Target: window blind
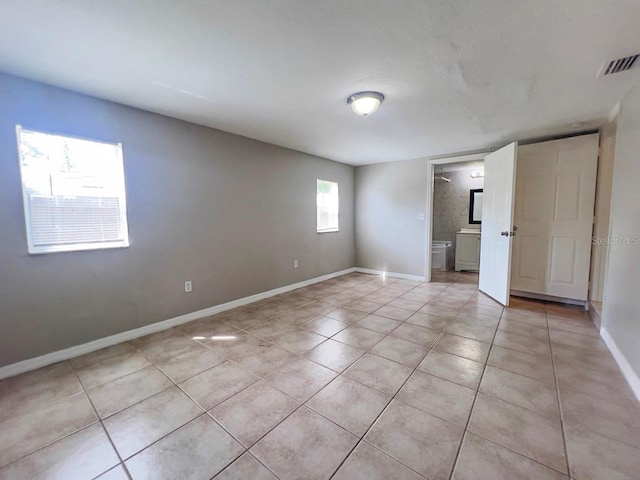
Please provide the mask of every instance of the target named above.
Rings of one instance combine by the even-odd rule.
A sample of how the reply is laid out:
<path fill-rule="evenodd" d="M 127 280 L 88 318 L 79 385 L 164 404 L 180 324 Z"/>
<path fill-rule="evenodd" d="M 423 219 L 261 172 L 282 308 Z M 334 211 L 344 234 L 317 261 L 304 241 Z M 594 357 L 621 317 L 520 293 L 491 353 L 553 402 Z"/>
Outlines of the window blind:
<path fill-rule="evenodd" d="M 17 126 L 25 216 L 29 253 L 40 253 L 125 247 L 129 245 L 126 215 L 126 201 L 122 149 L 120 144 L 112 144 L 25 130 Z"/>

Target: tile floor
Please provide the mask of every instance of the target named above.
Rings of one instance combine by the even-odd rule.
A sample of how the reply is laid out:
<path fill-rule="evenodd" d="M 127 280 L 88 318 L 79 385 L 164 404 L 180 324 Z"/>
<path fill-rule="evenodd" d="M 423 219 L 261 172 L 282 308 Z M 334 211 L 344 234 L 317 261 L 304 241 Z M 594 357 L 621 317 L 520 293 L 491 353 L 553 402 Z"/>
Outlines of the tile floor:
<path fill-rule="evenodd" d="M 507 310 L 478 292 L 475 275 L 449 273 L 429 284 L 360 274 L 347 275 L 0 382 L 0 479 L 275 479 L 558 479 L 640 479 L 640 407 L 594 327 L 582 309 L 515 299 Z"/>

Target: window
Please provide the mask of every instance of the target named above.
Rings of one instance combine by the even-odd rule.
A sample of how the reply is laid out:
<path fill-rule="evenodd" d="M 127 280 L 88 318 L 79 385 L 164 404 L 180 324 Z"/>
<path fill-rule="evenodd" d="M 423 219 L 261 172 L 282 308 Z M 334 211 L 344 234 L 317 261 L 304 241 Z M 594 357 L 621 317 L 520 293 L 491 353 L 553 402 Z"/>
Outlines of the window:
<path fill-rule="evenodd" d="M 338 183 L 317 179 L 317 232 L 334 232 L 339 230 L 339 202 Z"/>
<path fill-rule="evenodd" d="M 86 140 L 25 130 L 18 126 L 17 131 L 24 206 L 29 254 L 124 247 L 129 246 L 126 216 L 126 205 L 122 151 L 121 145 Z"/>

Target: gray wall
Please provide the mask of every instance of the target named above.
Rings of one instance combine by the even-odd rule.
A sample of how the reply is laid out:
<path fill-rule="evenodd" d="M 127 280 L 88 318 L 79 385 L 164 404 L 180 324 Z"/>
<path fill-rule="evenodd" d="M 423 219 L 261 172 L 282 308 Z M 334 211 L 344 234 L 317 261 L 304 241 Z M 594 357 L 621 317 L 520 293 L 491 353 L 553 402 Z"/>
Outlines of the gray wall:
<path fill-rule="evenodd" d="M 606 271 L 602 324 L 609 333 L 637 375 L 640 376 L 640 298 L 638 294 L 640 287 L 640 243 L 630 244 L 610 244 Z M 617 128 L 610 222 L 610 240 L 617 242 L 626 239 L 640 239 L 640 84 L 628 94 L 623 102 Z"/>
<path fill-rule="evenodd" d="M 447 240 L 452 241 L 455 249 L 456 232 L 463 228 L 480 228 L 479 224 L 469 224 L 470 190 L 483 188 L 484 178 L 471 178 L 471 172 L 478 170 L 478 167 L 474 168 L 445 172 L 443 176 L 450 179 L 450 183 L 440 180 L 434 181 L 433 212 L 433 240 Z"/>
<path fill-rule="evenodd" d="M 425 213 L 428 176 L 428 167 L 427 160 L 419 159 L 357 167 L 355 176 L 356 192 L 356 266 L 359 267 L 413 275 L 424 276 L 425 260 L 425 220 L 418 220 L 418 214 Z"/>
<path fill-rule="evenodd" d="M 203 127 L 8 76 L 0 75 L 0 348 L 0 365 L 5 365 L 274 288 L 354 266 L 353 167 Z M 26 128 L 122 143 L 124 155 L 131 248 L 29 256 L 27 249 L 15 132 L 16 123 Z M 340 182 L 340 233 L 317 234 L 315 205 L 316 177 Z M 193 280 L 193 293 L 184 293 L 184 281 Z M 294 257 L 300 260 L 300 269 L 292 269 Z"/>

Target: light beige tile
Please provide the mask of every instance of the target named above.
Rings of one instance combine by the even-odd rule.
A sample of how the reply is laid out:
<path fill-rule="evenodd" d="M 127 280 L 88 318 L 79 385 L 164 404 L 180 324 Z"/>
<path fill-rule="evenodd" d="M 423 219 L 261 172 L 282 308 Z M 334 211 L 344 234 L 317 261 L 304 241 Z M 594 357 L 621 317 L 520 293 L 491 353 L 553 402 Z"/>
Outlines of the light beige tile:
<path fill-rule="evenodd" d="M 564 422 L 575 427 L 595 432 L 599 434 L 628 444 L 640 449 L 640 407 L 636 401 L 617 398 L 613 396 L 603 399 L 572 390 L 561 390 L 561 405 Z"/>
<path fill-rule="evenodd" d="M 93 363 L 87 363 L 75 368 L 79 378 L 87 389 L 106 383 L 128 374 L 146 367 L 150 365 L 149 361 L 142 355 L 136 352 L 128 352 L 104 359 L 99 360 Z"/>
<path fill-rule="evenodd" d="M 422 372 L 416 371 L 397 394 L 397 399 L 409 405 L 448 421 L 464 428 L 469 417 L 476 393 L 475 391 L 463 386 Z"/>
<path fill-rule="evenodd" d="M 124 376 L 112 381 L 89 390 L 87 392 L 97 411 L 101 418 L 105 418 L 117 412 L 172 386 L 174 384 L 154 366 L 150 366 Z"/>
<path fill-rule="evenodd" d="M 403 324 L 393 331 L 391 335 L 426 347 L 431 347 L 441 334 L 442 333 L 438 331 L 404 322 Z"/>
<path fill-rule="evenodd" d="M 415 312 L 415 310 L 409 310 L 402 308 L 395 307 L 390 305 L 386 305 L 375 311 L 375 315 L 389 318 L 394 320 L 401 321 L 405 321 L 412 316 Z"/>
<path fill-rule="evenodd" d="M 359 327 L 366 328 L 370 330 L 384 334 L 388 334 L 402 324 L 401 322 L 384 317 L 375 314 L 371 314 L 358 321 L 355 325 Z"/>
<path fill-rule="evenodd" d="M 428 300 L 423 302 L 424 301 L 417 301 L 411 300 L 403 295 L 402 297 L 397 298 L 387 305 L 391 307 L 400 308 L 411 311 L 416 312 L 426 304 Z"/>
<path fill-rule="evenodd" d="M 547 319 L 545 314 L 540 312 L 507 308 L 506 308 L 502 315 L 501 319 L 513 320 L 544 328 L 547 327 Z"/>
<path fill-rule="evenodd" d="M 96 422 L 98 418 L 87 397 L 83 392 L 71 396 L 16 417 L 12 417 L 0 422 L 0 467 L 18 459 L 65 436 L 75 432 Z"/>
<path fill-rule="evenodd" d="M 131 354 L 136 353 L 136 349 L 130 343 L 124 342 L 83 355 L 70 359 L 69 362 L 77 369 L 81 369 L 124 354 Z"/>
<path fill-rule="evenodd" d="M 523 335 L 506 332 L 502 330 L 498 330 L 495 335 L 494 344 L 503 347 L 535 355 L 542 355 L 551 356 L 551 350 L 549 341 Z"/>
<path fill-rule="evenodd" d="M 425 356 L 428 350 L 427 347 L 392 336 L 388 336 L 371 349 L 370 353 L 389 359 L 410 367 L 415 368 Z"/>
<path fill-rule="evenodd" d="M 291 362 L 280 369 L 265 377 L 265 381 L 272 385 L 279 390 L 293 398 L 299 402 L 303 403 L 337 376 L 336 372 L 304 358 L 300 358 Z"/>
<path fill-rule="evenodd" d="M 422 371 L 473 389 L 477 388 L 484 368 L 483 364 L 455 355 L 435 350 L 431 350 L 417 368 Z"/>
<path fill-rule="evenodd" d="M 342 372 L 364 354 L 366 351 L 329 339 L 305 354 L 307 358 L 319 364 L 338 372 Z"/>
<path fill-rule="evenodd" d="M 422 313 L 429 314 L 445 318 L 451 319 L 451 320 L 457 316 L 460 310 L 453 308 L 449 308 L 438 306 L 432 303 L 437 300 L 433 300 L 418 311 Z"/>
<path fill-rule="evenodd" d="M 120 412 L 104 420 L 104 425 L 122 458 L 126 459 L 172 431 L 185 424 L 203 412 L 198 406 L 175 386 Z"/>
<path fill-rule="evenodd" d="M 453 475 L 451 480 L 476 480 L 480 479 L 503 480 L 568 480 L 567 476 L 560 473 L 528 458 L 471 433 L 467 431 Z"/>
<path fill-rule="evenodd" d="M 599 480 L 606 479 L 627 480 L 638 479 L 640 470 L 640 450 L 631 446 L 587 430 L 583 430 L 569 425 L 565 425 L 565 435 L 570 468 L 572 477 L 578 480 Z"/>
<path fill-rule="evenodd" d="M 599 338 L 587 335 L 584 335 L 563 330 L 559 330 L 551 327 L 549 331 L 551 339 L 551 342 L 555 344 L 566 345 L 580 349 L 586 350 L 591 352 L 592 351 L 609 352 L 603 341 Z"/>
<path fill-rule="evenodd" d="M 364 299 L 359 299 L 345 305 L 345 307 L 351 310 L 355 310 L 366 313 L 372 313 L 381 307 L 381 303 L 377 303 Z"/>
<path fill-rule="evenodd" d="M 258 376 L 240 367 L 233 362 L 228 361 L 189 379 L 180 384 L 181 388 L 203 408 L 207 410 L 218 404 L 259 380 Z"/>
<path fill-rule="evenodd" d="M 207 415 L 203 414 L 160 440 L 128 460 L 125 463 L 134 480 L 143 479 L 153 480 L 162 478 L 171 479 L 185 478 L 192 479 L 209 479 L 214 476 L 229 464 L 243 452 L 245 449 Z"/>
<path fill-rule="evenodd" d="M 247 449 L 298 407 L 299 404 L 271 386 L 261 381 L 247 388 L 213 408 L 209 413 L 228 431 L 244 445 Z"/>
<path fill-rule="evenodd" d="M 130 480 L 130 477 L 126 474 L 122 464 L 115 467 L 99 476 L 96 480 Z"/>
<path fill-rule="evenodd" d="M 254 446 L 251 451 L 255 456 L 280 478 L 284 480 L 293 479 L 301 479 L 312 480 L 329 478 L 340 465 L 357 442 L 356 437 L 305 407 L 301 407 Z"/>
<path fill-rule="evenodd" d="M 532 337 L 547 341 L 549 338 L 549 330 L 544 326 L 538 326 L 528 323 L 510 319 L 504 318 L 500 322 L 498 328 L 503 331 Z"/>
<path fill-rule="evenodd" d="M 277 478 L 265 467 L 249 453 L 245 453 L 215 478 L 215 480 L 277 480 Z"/>
<path fill-rule="evenodd" d="M 250 334 L 261 338 L 273 343 L 277 339 L 283 335 L 290 332 L 293 328 L 292 323 L 285 321 L 276 321 L 273 318 L 272 320 L 261 325 L 247 329 Z"/>
<path fill-rule="evenodd" d="M 411 368 L 386 359 L 378 356 L 367 354 L 361 358 L 343 373 L 348 377 L 389 395 L 394 395 L 400 388 L 412 372 Z"/>
<path fill-rule="evenodd" d="M 468 427 L 469 431 L 495 442 L 563 473 L 567 473 L 563 439 L 561 426 L 559 420 L 552 420 L 528 409 L 479 393 L 477 397 Z"/>
<path fill-rule="evenodd" d="M 313 313 L 314 316 L 325 315 L 330 312 L 336 310 L 336 305 L 330 303 L 319 301 L 315 301 L 304 306 L 299 308 L 298 310 L 304 312 Z"/>
<path fill-rule="evenodd" d="M 69 362 L 61 362 L 56 364 L 0 381 L 0 422 L 10 418 L 25 414 L 83 391 L 80 383 Z"/>
<path fill-rule="evenodd" d="M 424 480 L 424 478 L 379 450 L 364 442 L 361 442 L 343 464 L 338 471 L 332 478 L 334 480 Z"/>
<path fill-rule="evenodd" d="M 209 339 L 213 336 L 227 336 L 232 335 L 238 331 L 238 328 L 213 317 L 208 318 L 187 323 L 177 327 L 181 331 L 188 335 L 193 340 L 205 340 Z"/>
<path fill-rule="evenodd" d="M 360 349 L 369 350 L 376 344 L 385 337 L 385 335 L 371 330 L 354 326 L 350 326 L 350 327 L 342 331 L 333 337 L 332 339 Z"/>
<path fill-rule="evenodd" d="M 486 364 L 516 373 L 527 376 L 534 379 L 546 382 L 551 384 L 555 384 L 555 378 L 553 368 L 553 364 L 550 357 L 542 355 L 535 355 L 494 345 Z"/>
<path fill-rule="evenodd" d="M 191 350 L 181 352 L 177 355 L 171 358 L 162 361 L 156 362 L 156 366 L 166 375 L 171 378 L 174 382 L 178 383 L 224 362 L 226 359 L 222 352 L 218 352 L 203 346 L 194 344 Z"/>
<path fill-rule="evenodd" d="M 450 334 L 447 333 L 443 335 L 434 347 L 437 350 L 457 355 L 481 363 L 485 363 L 491 347 L 489 344 L 468 338 Z"/>
<path fill-rule="evenodd" d="M 443 331 L 449 324 L 454 318 L 445 318 L 435 315 L 421 312 L 417 312 L 409 318 L 406 322 L 407 324 L 411 324 L 439 331 Z"/>
<path fill-rule="evenodd" d="M 115 466 L 120 461 L 101 425 L 95 424 L 66 437 L 11 464 L 0 470 L 0 479 L 5 480 L 16 479 L 45 480 L 67 480 L 93 478 Z"/>
<path fill-rule="evenodd" d="M 612 397 L 634 401 L 635 397 L 626 380 L 619 371 L 612 371 L 607 368 L 601 369 L 589 366 L 572 363 L 568 364 L 556 362 L 555 366 L 558 383 L 561 394 L 569 390 L 574 390 L 589 394 L 606 400 Z"/>
<path fill-rule="evenodd" d="M 271 373 L 284 365 L 294 359 L 296 355 L 288 351 L 274 345 L 269 347 L 260 347 L 257 351 L 248 353 L 245 357 L 237 357 L 236 361 L 240 366 L 262 377 Z"/>
<path fill-rule="evenodd" d="M 281 347 L 295 354 L 300 355 L 310 350 L 323 342 L 327 339 L 320 335 L 311 332 L 295 329 L 281 336 L 274 340 Z"/>
<path fill-rule="evenodd" d="M 550 328 L 567 331 L 574 333 L 595 337 L 599 337 L 600 335 L 591 319 L 581 319 L 559 318 L 550 316 L 548 319 L 548 324 Z"/>
<path fill-rule="evenodd" d="M 348 327 L 348 324 L 325 316 L 320 316 L 305 323 L 300 326 L 301 329 L 310 331 L 319 335 L 330 337 L 341 331 Z"/>
<path fill-rule="evenodd" d="M 333 319 L 349 324 L 355 323 L 356 322 L 367 315 L 367 313 L 360 311 L 341 307 L 327 313 L 326 316 Z"/>
<path fill-rule="evenodd" d="M 523 407 L 528 408 L 548 417 L 559 418 L 558 400 L 555 385 L 537 380 L 487 365 L 478 391 Z"/>
<path fill-rule="evenodd" d="M 464 430 L 440 419 L 415 408 L 397 401 L 392 402 L 365 437 L 366 441 L 426 477 L 433 480 L 448 479 L 454 463 Z"/>
<path fill-rule="evenodd" d="M 336 423 L 357 436 L 362 436 L 371 425 L 391 399 L 391 397 L 344 376 L 340 376 L 320 391 L 306 403 L 308 407 Z"/>
<path fill-rule="evenodd" d="M 469 323 L 458 319 L 455 319 L 446 329 L 447 333 L 456 335 L 484 342 L 491 343 L 496 329 L 492 327 L 487 327 L 482 325 Z"/>

